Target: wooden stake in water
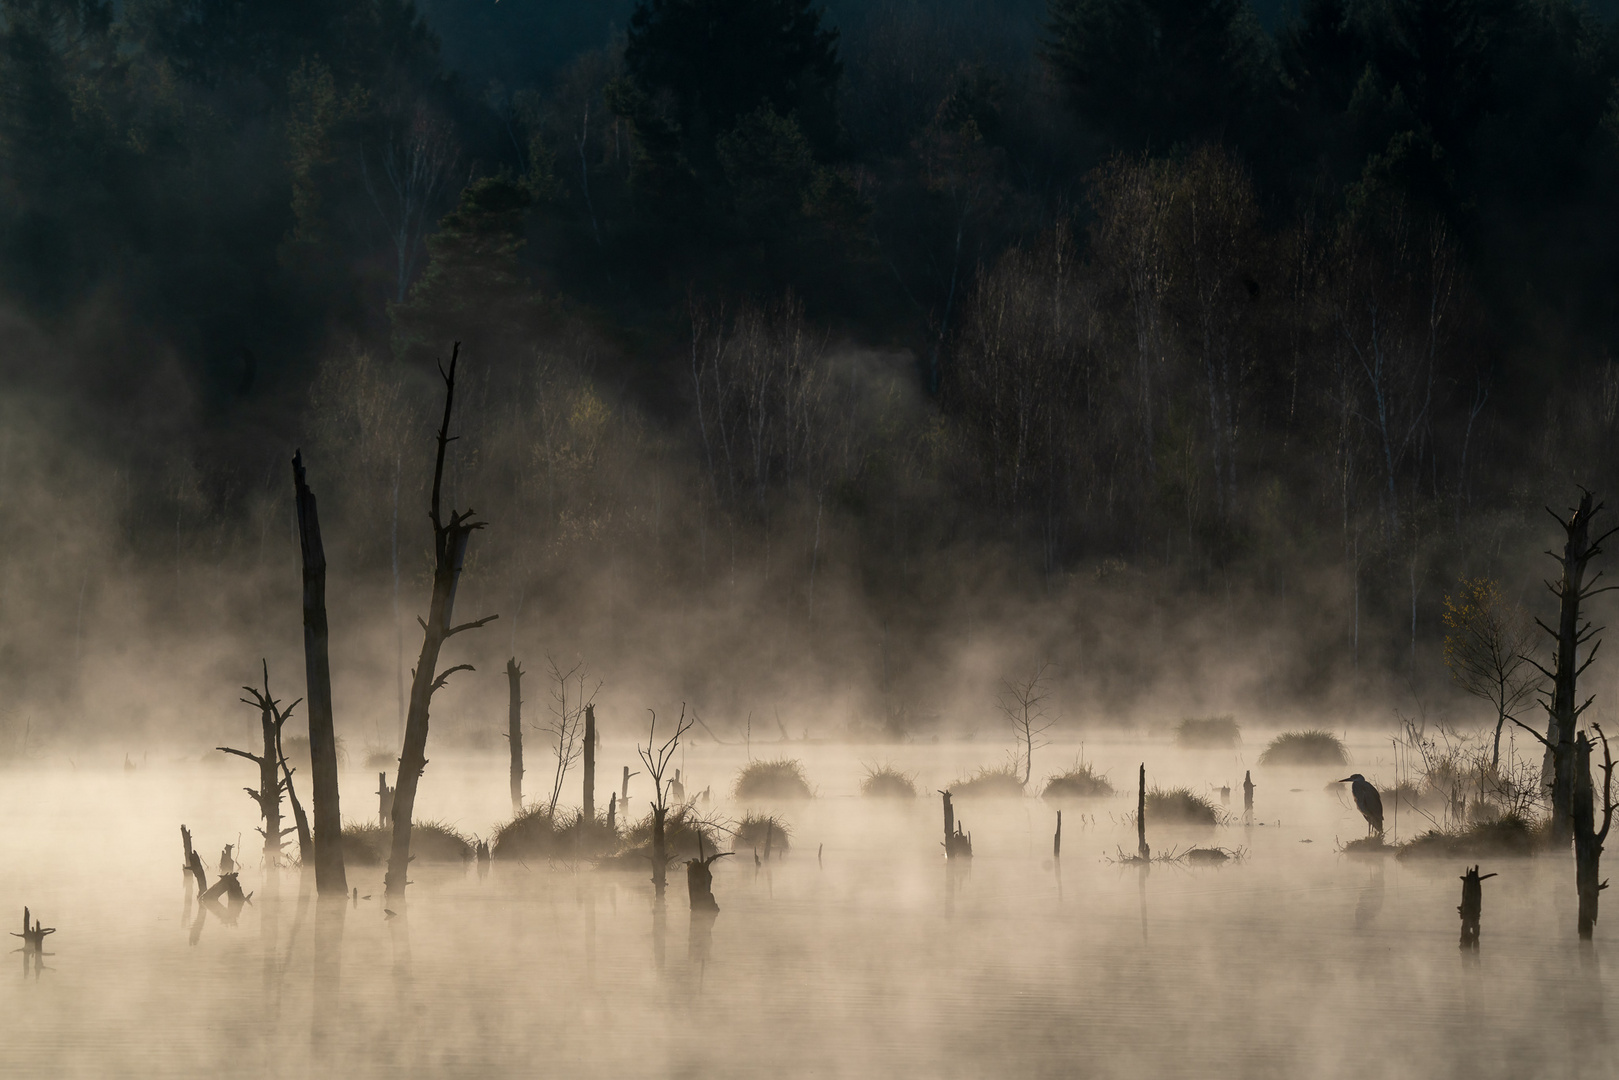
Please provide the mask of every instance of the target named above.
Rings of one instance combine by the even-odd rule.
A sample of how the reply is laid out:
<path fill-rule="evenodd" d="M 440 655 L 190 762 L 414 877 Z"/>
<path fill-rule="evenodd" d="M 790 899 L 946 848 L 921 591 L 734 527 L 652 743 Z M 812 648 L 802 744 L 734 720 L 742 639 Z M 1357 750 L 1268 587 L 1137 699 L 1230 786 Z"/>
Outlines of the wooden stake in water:
<path fill-rule="evenodd" d="M 1139 773 L 1137 825 L 1138 823 L 1138 857 L 1144 862 L 1150 860 L 1150 849 L 1145 837 L 1145 766 L 1142 762 Z"/>
<path fill-rule="evenodd" d="M 1463 949 L 1478 950 L 1479 942 L 1482 896 L 1482 881 L 1498 875 L 1494 873 L 1480 876 L 1479 867 L 1475 865 L 1462 876 L 1462 899 L 1458 909 L 1462 923 L 1460 944 Z"/>
<path fill-rule="evenodd" d="M 1062 810 L 1057 810 L 1057 820 L 1053 843 L 1053 858 L 1060 858 L 1060 849 L 1062 825 Z"/>

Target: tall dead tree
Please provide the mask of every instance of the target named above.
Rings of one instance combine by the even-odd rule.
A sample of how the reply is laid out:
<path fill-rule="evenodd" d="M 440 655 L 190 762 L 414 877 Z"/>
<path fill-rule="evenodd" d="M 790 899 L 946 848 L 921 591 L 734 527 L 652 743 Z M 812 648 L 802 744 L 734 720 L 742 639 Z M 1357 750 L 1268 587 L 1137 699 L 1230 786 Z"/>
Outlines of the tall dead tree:
<path fill-rule="evenodd" d="M 1603 752 L 1603 798 L 1600 830 L 1596 826 L 1595 802 L 1590 767 L 1592 744 L 1584 731 L 1579 733 L 1575 742 L 1572 800 L 1572 827 L 1576 861 L 1576 877 L 1578 897 L 1578 933 L 1581 940 L 1591 940 L 1597 919 L 1600 891 L 1607 888 L 1607 881 L 1599 881 L 1601 854 L 1612 820 L 1614 808 L 1612 785 L 1613 763 L 1607 739 L 1600 727 L 1594 724 L 1590 726 L 1601 741 Z"/>
<path fill-rule="evenodd" d="M 596 730 L 593 704 L 587 704 L 585 708 L 585 726 L 583 752 L 583 778 L 582 811 L 585 822 L 594 822 L 594 783 Z M 678 783 L 678 769 L 676 779 Z"/>
<path fill-rule="evenodd" d="M 651 857 L 655 897 L 661 901 L 665 893 L 668 858 L 665 833 L 665 825 L 667 814 L 667 787 L 664 776 L 682 737 L 695 722 L 686 717 L 684 704 L 674 733 L 660 746 L 655 743 L 656 713 L 652 712 L 649 727 L 649 742 L 645 748 L 637 747 L 640 758 L 648 767 L 649 775 L 654 783 L 654 802 L 652 812 L 652 824 Z"/>
<path fill-rule="evenodd" d="M 448 370 L 440 369 L 446 391 L 443 418 L 437 436 L 436 460 L 429 515 L 434 534 L 435 569 L 428 619 L 417 619 L 424 631 L 423 645 L 413 676 L 403 744 L 393 806 L 393 829 L 385 892 L 390 897 L 403 896 L 407 881 L 413 809 L 419 781 L 427 763 L 425 752 L 432 695 L 457 671 L 473 671 L 471 664 L 455 665 L 437 674 L 438 657 L 444 643 L 456 634 L 484 626 L 498 616 L 492 615 L 458 625 L 452 623 L 455 596 L 471 534 L 485 525 L 474 519 L 475 511 L 451 512 L 447 521 L 441 514 L 441 496 L 446 450 L 451 438 L 448 433 L 452 413 L 459 345 L 456 341 Z"/>
<path fill-rule="evenodd" d="M 513 656 L 508 662 L 506 670 L 509 686 L 508 736 L 510 751 L 510 793 L 514 817 L 522 815 L 522 780 L 524 776 L 521 719 L 521 684 L 522 670 Z"/>
<path fill-rule="evenodd" d="M 1565 851 L 1573 836 L 1573 795 L 1576 773 L 1575 725 L 1594 697 L 1576 705 L 1578 679 L 1594 660 L 1601 641 L 1597 640 L 1581 663 L 1578 651 L 1602 629 L 1582 620 L 1581 605 L 1586 599 L 1614 587 L 1596 587 L 1600 572 L 1587 585 L 1583 579 L 1590 560 L 1601 553 L 1601 544 L 1617 530 L 1610 530 L 1591 540 L 1590 521 L 1603 508 L 1588 491 L 1582 491 L 1580 502 L 1566 521 L 1547 508 L 1565 529 L 1566 539 L 1563 555 L 1546 552 L 1559 562 L 1562 573 L 1558 584 L 1545 583 L 1559 602 L 1559 620 L 1555 630 L 1536 617 L 1536 622 L 1556 643 L 1552 671 L 1529 659 L 1552 683 L 1551 699 L 1541 701 L 1548 714 L 1548 728 L 1545 736 L 1512 717 L 1508 718 L 1531 733 L 1545 747 L 1552 801 L 1549 844 Z"/>
<path fill-rule="evenodd" d="M 325 592 L 326 567 L 315 498 L 307 483 L 300 451 L 292 460 L 303 572 L 303 613 L 312 786 L 316 888 L 318 895 L 347 895 L 347 888 L 342 846 L 337 762 L 331 689 Z"/>
<path fill-rule="evenodd" d="M 270 694 L 266 661 L 262 661 L 265 687 L 262 692 L 251 686 L 242 687 L 252 697 L 241 701 L 259 709 L 263 744 L 262 755 L 227 747 L 216 747 L 219 751 L 248 759 L 259 766 L 260 784 L 258 789 L 245 789 L 260 809 L 264 824 L 258 830 L 264 838 L 263 857 L 268 868 L 280 863 L 283 836 L 296 830 L 281 827 L 281 809 L 282 797 L 291 779 L 282 780 L 279 774 L 281 729 L 297 704 L 296 700 L 283 710 Z"/>

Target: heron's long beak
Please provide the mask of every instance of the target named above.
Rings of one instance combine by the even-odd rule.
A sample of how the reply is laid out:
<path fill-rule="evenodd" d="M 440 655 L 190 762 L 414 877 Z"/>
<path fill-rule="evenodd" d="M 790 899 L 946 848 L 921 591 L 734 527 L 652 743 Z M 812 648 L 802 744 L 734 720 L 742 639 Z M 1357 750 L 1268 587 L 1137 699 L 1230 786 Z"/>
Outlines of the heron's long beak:
<path fill-rule="evenodd" d="M 1348 782 L 1352 781 L 1352 777 L 1347 777 L 1335 782 L 1341 783 Z"/>

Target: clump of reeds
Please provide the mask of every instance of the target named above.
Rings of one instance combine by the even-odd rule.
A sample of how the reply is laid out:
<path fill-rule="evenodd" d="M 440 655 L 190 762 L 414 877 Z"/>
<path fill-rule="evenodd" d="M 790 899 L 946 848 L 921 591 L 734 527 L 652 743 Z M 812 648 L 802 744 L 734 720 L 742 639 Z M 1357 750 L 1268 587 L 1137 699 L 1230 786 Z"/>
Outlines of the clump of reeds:
<path fill-rule="evenodd" d="M 972 777 L 956 781 L 949 789 L 954 797 L 1021 797 L 1026 793 L 1016 765 L 1009 763 L 999 767 L 980 767 Z"/>
<path fill-rule="evenodd" d="M 861 782 L 860 789 L 862 794 L 869 797 L 892 798 L 915 798 L 916 792 L 913 777 L 896 769 L 892 765 L 884 764 L 876 767 L 865 765 L 866 774 Z"/>
<path fill-rule="evenodd" d="M 1373 835 L 1350 841 L 1342 845 L 1343 852 L 1347 854 L 1363 855 L 1367 854 L 1380 855 L 1393 853 L 1397 852 L 1397 848 L 1388 844 L 1381 834 Z"/>
<path fill-rule="evenodd" d="M 1492 821 L 1473 823 L 1465 826 L 1430 830 L 1399 846 L 1397 857 L 1402 859 L 1412 857 L 1473 858 L 1532 854 L 1538 845 L 1539 836 L 1535 825 L 1519 815 L 1509 814 Z"/>
<path fill-rule="evenodd" d="M 712 855 L 719 851 L 718 835 L 721 830 L 717 823 L 700 815 L 691 804 L 683 804 L 669 808 L 664 821 L 665 852 L 672 861 Z M 611 865 L 629 867 L 646 867 L 652 851 L 653 811 L 649 811 L 623 834 L 619 852 L 603 862 Z"/>
<path fill-rule="evenodd" d="M 449 863 L 470 861 L 474 855 L 473 840 L 450 824 L 436 821 L 418 821 L 413 824 L 411 832 L 411 857 L 420 863 Z M 392 830 L 375 823 L 349 822 L 342 830 L 343 849 L 345 863 L 364 866 L 376 866 L 386 863 L 392 841 Z"/>
<path fill-rule="evenodd" d="M 1240 743 L 1240 727 L 1235 718 L 1229 715 L 1207 718 L 1182 718 L 1175 727 L 1175 741 L 1178 746 L 1197 749 L 1226 748 L 1234 747 Z"/>
<path fill-rule="evenodd" d="M 1219 823 L 1219 811 L 1210 799 L 1187 788 L 1182 787 L 1170 789 L 1154 788 L 1146 793 L 1146 818 L 1149 828 L 1156 823 L 1171 823 L 1205 825 L 1211 826 Z"/>
<path fill-rule="evenodd" d="M 1114 787 L 1105 775 L 1097 772 L 1093 764 L 1081 761 L 1064 773 L 1048 777 L 1041 797 L 1048 800 L 1057 800 L 1107 797 L 1116 793 Z"/>
<path fill-rule="evenodd" d="M 1259 758 L 1260 765 L 1341 765 L 1348 763 L 1348 754 L 1341 740 L 1331 732 L 1317 729 L 1285 732 L 1273 739 Z"/>
<path fill-rule="evenodd" d="M 791 828 L 780 816 L 747 814 L 734 830 L 733 850 L 742 851 L 750 849 L 761 851 L 786 852 L 790 847 Z"/>
<path fill-rule="evenodd" d="M 799 760 L 783 758 L 769 761 L 752 761 L 739 772 L 733 790 L 737 799 L 808 799 L 814 797 Z"/>
<path fill-rule="evenodd" d="M 604 816 L 599 815 L 593 820 L 587 820 L 581 811 L 554 814 L 547 805 L 530 807 L 516 818 L 501 825 L 496 829 L 491 847 L 492 857 L 519 860 L 531 858 L 597 858 L 610 855 L 617 850 L 620 840 L 616 828 L 610 830 Z"/>

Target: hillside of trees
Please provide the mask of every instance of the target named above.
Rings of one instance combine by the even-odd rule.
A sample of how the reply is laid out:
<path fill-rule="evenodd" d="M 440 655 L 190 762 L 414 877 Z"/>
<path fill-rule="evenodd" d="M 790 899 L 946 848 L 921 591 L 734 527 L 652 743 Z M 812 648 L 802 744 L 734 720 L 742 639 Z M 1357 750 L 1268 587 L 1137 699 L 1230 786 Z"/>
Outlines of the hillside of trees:
<path fill-rule="evenodd" d="M 1533 609 L 1550 519 L 1583 485 L 1618 499 L 1619 35 L 1605 16 L 1569 0 L 1305 0 L 1295 9 L 1258 11 L 1246 0 L 680 0 L 288 0 L 0 0 L 0 374 L 5 392 L 0 497 L 16 523 L 0 606 L 27 614 L 0 625 L 14 727 L 28 707 L 100 712 L 160 645 L 211 638 L 178 666 L 208 681 L 296 636 L 286 460 L 301 445 L 326 517 L 350 696 L 379 731 L 394 712 L 398 628 L 421 603 L 426 472 L 438 363 L 461 341 L 465 386 L 453 483 L 492 525 L 477 538 L 467 584 L 503 617 L 479 668 L 526 649 L 578 653 L 650 693 L 691 698 L 724 723 L 792 701 L 829 703 L 871 732 L 920 732 L 1005 668 L 1050 659 L 1072 714 L 1114 719 L 1179 707 L 1290 709 L 1447 696 L 1441 612 L 1460 579 L 1495 578 Z"/>

